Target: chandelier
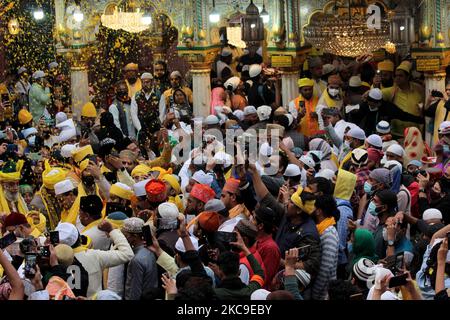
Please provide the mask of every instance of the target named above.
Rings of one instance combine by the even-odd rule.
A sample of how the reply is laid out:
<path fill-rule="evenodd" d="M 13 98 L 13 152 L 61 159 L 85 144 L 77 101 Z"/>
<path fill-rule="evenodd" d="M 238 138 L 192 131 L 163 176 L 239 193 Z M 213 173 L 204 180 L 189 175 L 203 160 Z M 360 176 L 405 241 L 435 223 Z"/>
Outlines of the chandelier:
<path fill-rule="evenodd" d="M 127 9 L 123 9 L 118 6 L 114 7 L 114 11 L 111 15 L 106 13 L 101 16 L 101 21 L 102 25 L 109 29 L 118 30 L 122 30 L 126 31 L 130 33 L 139 33 L 149 29 L 152 20 L 150 15 L 141 12 L 140 8 L 135 8 L 134 5 L 129 5 Z"/>
<path fill-rule="evenodd" d="M 338 7 L 336 2 L 332 13 L 319 13 L 312 17 L 310 23 L 304 29 L 304 34 L 305 40 L 313 46 L 321 49 L 325 52 L 344 57 L 355 57 L 372 52 L 384 47 L 390 39 L 390 24 L 385 16 L 381 16 L 381 23 L 379 28 L 369 28 L 367 24 L 370 17 L 366 12 L 367 7 L 363 1 L 357 4 L 353 3 L 349 0 L 349 4 L 347 8 Z"/>

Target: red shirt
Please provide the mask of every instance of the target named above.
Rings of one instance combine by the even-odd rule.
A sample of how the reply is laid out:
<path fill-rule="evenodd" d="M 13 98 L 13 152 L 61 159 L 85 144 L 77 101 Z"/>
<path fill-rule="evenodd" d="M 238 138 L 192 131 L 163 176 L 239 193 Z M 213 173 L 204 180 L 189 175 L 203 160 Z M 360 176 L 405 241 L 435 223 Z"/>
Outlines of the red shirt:
<path fill-rule="evenodd" d="M 273 239 L 271 235 L 267 235 L 258 239 L 255 245 L 256 248 L 259 253 L 260 254 L 264 264 L 266 273 L 265 286 L 264 288 L 267 289 L 270 287 L 272 280 L 275 276 L 279 270 L 280 264 L 281 254 L 278 246 Z"/>

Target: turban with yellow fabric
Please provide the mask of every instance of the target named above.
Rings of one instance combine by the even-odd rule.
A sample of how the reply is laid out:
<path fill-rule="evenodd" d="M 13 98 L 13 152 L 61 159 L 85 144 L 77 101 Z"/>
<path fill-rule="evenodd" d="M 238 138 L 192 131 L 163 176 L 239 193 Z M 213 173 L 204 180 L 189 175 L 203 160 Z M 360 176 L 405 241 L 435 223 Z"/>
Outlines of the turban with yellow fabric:
<path fill-rule="evenodd" d="M 151 170 L 152 169 L 148 166 L 143 164 L 139 164 L 141 165 L 138 165 L 132 170 L 131 175 L 134 178 L 140 176 L 144 176 L 148 174 Z"/>
<path fill-rule="evenodd" d="M 397 68 L 397 70 L 400 70 L 404 71 L 409 74 L 411 73 L 412 66 L 410 62 L 408 61 L 403 61 Z"/>
<path fill-rule="evenodd" d="M 394 63 L 390 60 L 385 60 L 378 63 L 378 70 L 381 71 L 393 72 L 394 70 Z"/>
<path fill-rule="evenodd" d="M 86 159 L 82 161 L 79 165 L 80 171 L 82 172 L 86 169 L 89 164 L 89 159 Z"/>
<path fill-rule="evenodd" d="M 114 195 L 127 200 L 131 200 L 131 196 L 134 194 L 131 188 L 128 186 L 122 183 L 118 182 L 118 183 L 113 184 L 110 189 L 110 195 Z"/>
<path fill-rule="evenodd" d="M 44 186 L 48 189 L 53 190 L 55 184 L 62 181 L 66 178 L 67 172 L 67 171 L 61 168 L 51 168 L 49 164 L 47 159 L 45 162 L 45 170 L 42 175 L 43 181 Z"/>
<path fill-rule="evenodd" d="M 94 153 L 91 145 L 88 145 L 77 149 L 72 152 L 72 156 L 76 163 L 78 163 L 82 161 L 88 156 L 94 155 Z"/>
<path fill-rule="evenodd" d="M 17 162 L 13 162 L 11 161 L 6 164 L 0 172 L 0 182 L 10 182 L 19 181 L 21 177 L 21 171 L 24 164 L 24 160 L 18 160 Z"/>
<path fill-rule="evenodd" d="M 88 102 L 83 106 L 81 115 L 82 117 L 95 118 L 97 117 L 97 112 L 95 107 L 93 103 L 92 102 Z"/>
<path fill-rule="evenodd" d="M 302 194 L 304 190 L 300 185 L 297 190 L 291 197 L 291 201 L 299 208 L 304 212 L 305 212 L 310 215 L 315 211 L 315 200 L 309 200 L 304 202 L 301 198 L 301 194 Z"/>
<path fill-rule="evenodd" d="M 167 174 L 172 174 L 172 170 L 171 168 L 168 170 L 163 169 L 165 168 L 158 167 L 155 167 L 151 168 L 151 171 L 159 171 L 160 173 L 158 177 L 158 179 L 163 176 Z"/>
<path fill-rule="evenodd" d="M 307 78 L 303 78 L 299 80 L 298 81 L 298 86 L 299 88 L 306 87 L 313 87 L 314 85 L 314 81 L 311 79 Z"/>
<path fill-rule="evenodd" d="M 177 192 L 175 193 L 180 193 L 181 189 L 180 184 L 175 176 L 171 174 L 166 174 L 160 179 L 162 180 L 169 183 L 169 185 Z"/>

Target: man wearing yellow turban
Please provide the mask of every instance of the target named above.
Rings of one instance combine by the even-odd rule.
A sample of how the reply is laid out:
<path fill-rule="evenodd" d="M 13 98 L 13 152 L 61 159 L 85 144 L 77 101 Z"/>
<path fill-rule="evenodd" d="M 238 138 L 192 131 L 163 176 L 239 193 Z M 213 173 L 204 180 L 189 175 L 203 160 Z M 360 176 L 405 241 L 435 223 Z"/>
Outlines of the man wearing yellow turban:
<path fill-rule="evenodd" d="M 147 179 L 149 176 L 151 169 L 150 167 L 144 164 L 139 164 L 132 170 L 131 175 L 135 182 L 139 182 Z"/>
<path fill-rule="evenodd" d="M 315 134 L 318 130 L 318 125 L 317 118 L 314 116 L 316 107 L 320 97 L 314 95 L 314 81 L 307 78 L 303 78 L 298 81 L 300 95 L 295 99 L 289 103 L 289 112 L 295 117 L 294 123 L 299 123 L 298 130 L 300 132 L 305 136 L 309 137 Z"/>
<path fill-rule="evenodd" d="M 161 180 L 165 182 L 166 186 L 166 190 L 168 197 L 168 202 L 175 204 L 180 212 L 183 213 L 184 211 L 184 207 L 183 202 L 179 195 L 181 191 L 181 187 L 179 182 L 175 175 L 171 174 L 166 174 L 162 176 Z"/>
<path fill-rule="evenodd" d="M 50 230 L 54 230 L 60 221 L 61 217 L 61 209 L 57 200 L 55 193 L 55 184 L 64 180 L 65 180 L 68 171 L 66 169 L 55 167 L 51 167 L 47 159 L 44 164 L 45 168 L 44 172 L 42 174 L 43 184 L 39 192 L 37 192 L 31 204 L 37 208 L 43 211 L 48 219 L 48 226 Z"/>
<path fill-rule="evenodd" d="M 395 72 L 395 79 L 394 86 L 390 88 L 386 88 L 382 90 L 383 96 L 383 100 L 390 102 L 394 104 L 403 111 L 411 115 L 418 117 L 423 116 L 423 109 L 425 101 L 425 95 L 424 88 L 415 82 L 410 81 L 412 68 L 411 62 L 407 61 L 403 61 L 397 68 Z M 423 124 L 410 121 L 405 121 L 405 119 L 391 119 L 391 132 L 394 138 L 404 138 L 404 130 L 409 127 L 417 127 L 422 133 L 424 128 Z"/>
<path fill-rule="evenodd" d="M 88 102 L 83 106 L 81 114 L 81 121 L 77 124 L 76 129 L 77 135 L 82 137 L 83 139 L 87 139 L 90 144 L 94 150 L 98 152 L 100 144 L 99 140 L 97 136 L 94 132 L 94 128 L 97 117 L 97 112 L 95 106 L 92 102 Z"/>
<path fill-rule="evenodd" d="M 4 166 L 0 172 L 0 211 L 8 214 L 12 212 L 18 212 L 27 215 L 28 209 L 26 204 L 19 191 L 19 183 L 21 176 L 21 172 L 24 162 L 23 160 L 18 160 L 20 161 L 14 162 L 10 161 Z"/>
<path fill-rule="evenodd" d="M 320 237 L 315 223 L 311 216 L 315 210 L 315 196 L 311 193 L 305 191 L 302 187 L 298 187 L 296 192 L 283 186 L 280 191 L 281 197 L 280 201 L 270 194 L 254 164 L 249 164 L 249 170 L 252 175 L 253 184 L 256 196 L 259 200 L 259 206 L 272 209 L 274 216 L 279 216 L 281 219 L 275 240 L 280 250 L 282 260 L 280 264 L 284 265 L 285 253 L 288 249 L 305 247 L 305 256 L 296 264 L 295 268 L 304 270 L 313 278 L 319 269 L 321 256 Z"/>

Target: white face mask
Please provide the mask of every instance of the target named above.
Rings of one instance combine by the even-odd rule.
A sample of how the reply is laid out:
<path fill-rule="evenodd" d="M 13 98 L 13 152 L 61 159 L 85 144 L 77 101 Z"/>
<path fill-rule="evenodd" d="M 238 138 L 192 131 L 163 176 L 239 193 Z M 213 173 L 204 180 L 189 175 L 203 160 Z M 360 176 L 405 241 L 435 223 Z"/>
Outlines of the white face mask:
<path fill-rule="evenodd" d="M 339 92 L 339 89 L 330 88 L 329 87 L 328 92 L 331 97 L 335 97 L 338 96 Z"/>

